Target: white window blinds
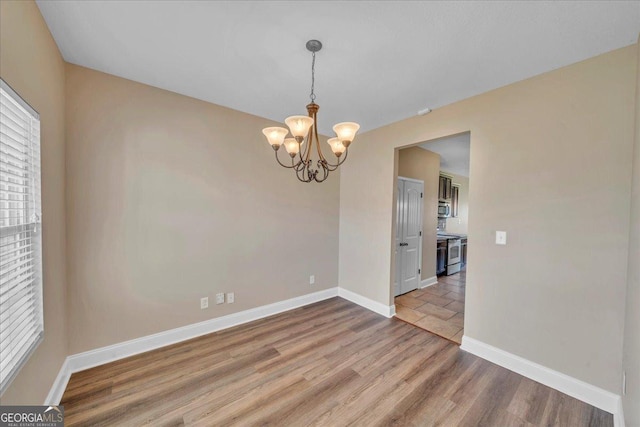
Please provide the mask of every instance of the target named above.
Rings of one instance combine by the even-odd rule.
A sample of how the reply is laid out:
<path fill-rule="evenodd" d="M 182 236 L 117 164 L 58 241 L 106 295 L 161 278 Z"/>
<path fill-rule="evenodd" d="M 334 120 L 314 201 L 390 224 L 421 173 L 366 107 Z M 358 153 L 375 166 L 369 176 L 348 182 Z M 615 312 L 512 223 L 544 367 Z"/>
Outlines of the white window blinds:
<path fill-rule="evenodd" d="M 41 231 L 40 156 L 40 126 L 39 115 L 10 88 L 4 81 L 0 79 L 0 394 L 4 392 L 10 383 L 43 338 L 43 329 Z"/>

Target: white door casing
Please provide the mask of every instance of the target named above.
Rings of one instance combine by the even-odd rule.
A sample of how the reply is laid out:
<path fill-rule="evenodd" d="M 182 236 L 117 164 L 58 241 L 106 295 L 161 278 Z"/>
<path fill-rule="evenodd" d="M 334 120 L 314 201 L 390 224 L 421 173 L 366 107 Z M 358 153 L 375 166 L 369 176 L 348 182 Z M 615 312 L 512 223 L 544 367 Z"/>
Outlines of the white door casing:
<path fill-rule="evenodd" d="M 420 281 L 422 234 L 422 214 L 424 182 L 398 177 L 398 196 L 396 230 L 396 279 L 398 283 L 394 290 L 396 295 L 403 294 L 418 288 Z"/>
<path fill-rule="evenodd" d="M 398 179 L 396 183 L 397 185 L 396 219 L 395 248 L 395 261 L 396 265 L 394 277 L 394 296 L 400 295 L 400 279 L 401 275 L 400 260 L 400 247 L 399 245 L 401 241 L 402 219 L 402 202 L 403 198 L 404 180 Z"/>

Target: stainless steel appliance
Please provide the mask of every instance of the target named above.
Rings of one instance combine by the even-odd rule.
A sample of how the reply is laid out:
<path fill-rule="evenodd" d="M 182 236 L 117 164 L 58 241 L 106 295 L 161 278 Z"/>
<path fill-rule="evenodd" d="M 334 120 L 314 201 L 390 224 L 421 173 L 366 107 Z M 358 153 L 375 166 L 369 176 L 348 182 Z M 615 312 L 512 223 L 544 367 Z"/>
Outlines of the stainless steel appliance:
<path fill-rule="evenodd" d="M 448 202 L 443 201 L 439 201 L 438 208 L 438 218 L 449 218 L 451 215 L 451 204 Z"/>
<path fill-rule="evenodd" d="M 448 239 L 447 243 L 448 247 L 447 254 L 447 266 L 446 275 L 454 274 L 460 271 L 461 267 L 461 239 Z"/>

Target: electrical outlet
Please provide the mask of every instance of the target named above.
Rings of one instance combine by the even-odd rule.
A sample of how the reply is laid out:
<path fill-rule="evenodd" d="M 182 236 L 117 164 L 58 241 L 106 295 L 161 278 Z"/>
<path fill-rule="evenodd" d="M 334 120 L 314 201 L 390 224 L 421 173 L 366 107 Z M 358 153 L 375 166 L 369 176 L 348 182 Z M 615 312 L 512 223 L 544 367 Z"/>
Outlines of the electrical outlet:
<path fill-rule="evenodd" d="M 208 297 L 204 297 L 200 299 L 200 305 L 201 309 L 205 309 L 208 308 L 209 304 Z"/>
<path fill-rule="evenodd" d="M 309 284 L 311 285 L 315 284 L 315 277 L 314 275 L 310 275 L 309 280 Z"/>
<path fill-rule="evenodd" d="M 496 244 L 499 245 L 506 245 L 507 243 L 507 232 L 505 231 L 496 231 Z"/>
<path fill-rule="evenodd" d="M 223 304 L 225 301 L 225 294 L 223 293 L 217 293 L 216 296 L 216 304 Z"/>
<path fill-rule="evenodd" d="M 622 382 L 622 394 L 625 395 L 626 395 L 626 373 L 627 372 L 623 371 Z"/>
<path fill-rule="evenodd" d="M 227 299 L 227 303 L 232 304 L 230 303 L 234 303 L 235 297 L 233 292 L 230 292 L 226 294 Z"/>

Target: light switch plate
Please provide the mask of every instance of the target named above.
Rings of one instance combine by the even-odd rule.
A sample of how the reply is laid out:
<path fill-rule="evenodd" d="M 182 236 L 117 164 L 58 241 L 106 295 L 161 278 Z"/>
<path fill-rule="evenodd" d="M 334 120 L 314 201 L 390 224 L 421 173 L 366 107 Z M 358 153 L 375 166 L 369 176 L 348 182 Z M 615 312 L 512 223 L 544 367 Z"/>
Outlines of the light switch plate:
<path fill-rule="evenodd" d="M 200 305 L 201 309 L 205 309 L 208 308 L 208 297 L 204 297 L 200 299 Z"/>
<path fill-rule="evenodd" d="M 507 232 L 505 231 L 496 231 L 496 244 L 499 245 L 506 245 L 507 243 Z"/>
<path fill-rule="evenodd" d="M 235 299 L 234 293 L 232 292 L 230 292 L 226 294 L 227 299 L 227 303 L 232 304 L 230 303 L 234 303 Z"/>

